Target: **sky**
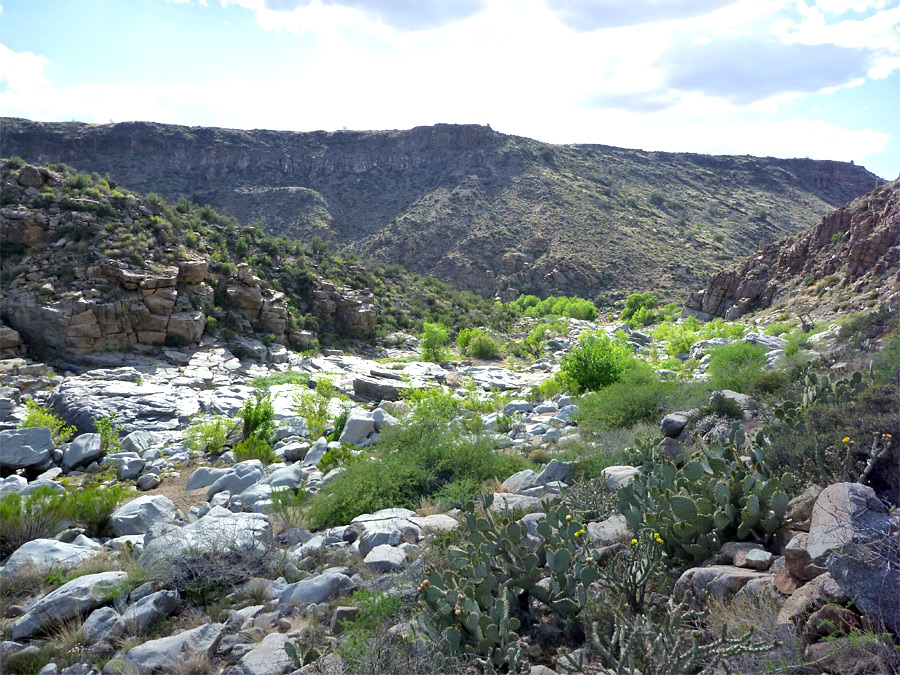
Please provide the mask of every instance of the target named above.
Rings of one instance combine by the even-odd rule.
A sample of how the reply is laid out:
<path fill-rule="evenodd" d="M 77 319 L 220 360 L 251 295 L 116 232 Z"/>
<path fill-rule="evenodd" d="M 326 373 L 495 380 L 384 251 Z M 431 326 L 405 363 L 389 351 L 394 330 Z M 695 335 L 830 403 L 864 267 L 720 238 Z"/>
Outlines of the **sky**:
<path fill-rule="evenodd" d="M 117 122 L 139 120 L 192 125 L 281 130 L 402 129 L 438 123 L 488 123 L 495 130 L 552 143 L 595 143 L 648 150 L 852 160 L 888 180 L 900 176 L 900 0 L 0 0 L 0 115 L 47 121 Z"/>

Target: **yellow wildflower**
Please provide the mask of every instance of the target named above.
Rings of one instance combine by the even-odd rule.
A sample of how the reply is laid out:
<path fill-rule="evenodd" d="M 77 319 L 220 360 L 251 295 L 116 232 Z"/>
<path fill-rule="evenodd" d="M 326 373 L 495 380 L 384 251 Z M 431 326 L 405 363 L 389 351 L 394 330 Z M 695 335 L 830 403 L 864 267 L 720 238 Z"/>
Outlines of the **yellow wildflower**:
<path fill-rule="evenodd" d="M 571 521 L 572 519 L 572 518 L 571 514 L 570 514 L 566 516 L 566 521 Z"/>
<path fill-rule="evenodd" d="M 842 442 L 847 443 L 851 440 L 850 439 L 849 437 L 844 437 L 842 440 Z"/>
<path fill-rule="evenodd" d="M 636 538 L 632 538 L 631 540 L 631 544 L 634 545 L 636 545 L 638 542 Z"/>

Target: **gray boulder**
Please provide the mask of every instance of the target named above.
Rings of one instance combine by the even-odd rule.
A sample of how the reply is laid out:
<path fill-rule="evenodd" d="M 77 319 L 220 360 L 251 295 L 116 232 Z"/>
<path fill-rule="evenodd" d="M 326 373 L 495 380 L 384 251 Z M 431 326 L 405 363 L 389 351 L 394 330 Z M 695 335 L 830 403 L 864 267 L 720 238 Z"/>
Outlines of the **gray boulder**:
<path fill-rule="evenodd" d="M 303 458 L 302 462 L 304 466 L 317 466 L 328 447 L 328 440 L 322 436 L 313 443 Z"/>
<path fill-rule="evenodd" d="M 137 633 L 143 633 L 155 620 L 170 616 L 178 606 L 181 598 L 176 590 L 163 590 L 143 597 L 127 608 L 122 614 L 122 618 L 130 631 Z"/>
<path fill-rule="evenodd" d="M 238 494 L 265 478 L 265 472 L 261 461 L 253 459 L 237 463 L 223 475 L 210 485 L 207 491 L 207 499 L 211 498 L 219 492 L 227 491 L 234 495 Z"/>
<path fill-rule="evenodd" d="M 343 430 L 338 440 L 342 444 L 358 445 L 375 431 L 375 423 L 371 416 L 364 414 L 352 414 L 347 419 Z"/>
<path fill-rule="evenodd" d="M 157 435 L 151 432 L 143 430 L 138 430 L 132 432 L 125 436 L 121 443 L 121 451 L 126 452 L 135 452 L 141 455 L 148 450 L 153 444 L 157 442 Z"/>
<path fill-rule="evenodd" d="M 214 655 L 224 633 L 225 624 L 208 624 L 170 636 L 155 640 L 151 640 L 129 650 L 126 656 L 126 662 L 135 668 L 141 675 L 172 672 L 175 666 L 193 656 L 200 655 L 210 658 Z"/>
<path fill-rule="evenodd" d="M 406 559 L 402 550 L 388 544 L 384 544 L 375 547 L 364 557 L 364 564 L 371 570 L 382 573 L 389 573 L 401 571 L 405 567 Z"/>
<path fill-rule="evenodd" d="M 144 468 L 146 464 L 145 460 L 138 457 L 121 457 L 116 460 L 116 472 L 119 480 L 131 480 L 136 479 Z"/>
<path fill-rule="evenodd" d="M 676 600 L 680 602 L 687 596 L 692 597 L 695 605 L 702 607 L 713 601 L 723 603 L 729 600 L 749 582 L 759 579 L 771 579 L 772 575 L 754 570 L 735 567 L 728 565 L 713 565 L 706 567 L 692 568 L 685 571 L 676 583 L 673 593 Z"/>
<path fill-rule="evenodd" d="M 109 640 L 121 636 L 124 632 L 126 627 L 125 622 L 119 613 L 115 611 L 112 607 L 102 607 L 93 611 L 85 621 L 82 627 L 85 641 L 91 644 L 101 640 Z"/>
<path fill-rule="evenodd" d="M 50 430 L 42 427 L 32 427 L 19 429 L 0 431 L 0 469 L 9 470 L 42 466 L 47 464 L 54 447 Z"/>
<path fill-rule="evenodd" d="M 12 624 L 12 636 L 14 640 L 33 637 L 49 627 L 85 614 L 110 602 L 119 590 L 119 586 L 128 576 L 126 572 L 112 571 L 79 577 L 69 582 L 33 603 L 26 614 Z"/>
<path fill-rule="evenodd" d="M 110 525 L 117 536 L 144 534 L 148 532 L 152 525 L 162 523 L 171 523 L 175 518 L 175 505 L 169 498 L 162 495 L 144 495 L 124 505 L 114 512 L 110 518 Z"/>
<path fill-rule="evenodd" d="M 520 493 L 530 488 L 534 487 L 537 483 L 538 474 L 534 471 L 530 469 L 525 469 L 508 477 L 502 484 L 502 490 L 506 493 Z"/>
<path fill-rule="evenodd" d="M 68 472 L 80 466 L 86 466 L 100 458 L 102 454 L 101 445 L 101 435 L 94 433 L 80 434 L 69 444 L 64 453 L 62 468 Z"/>
<path fill-rule="evenodd" d="M 661 423 L 661 431 L 666 437 L 673 438 L 678 437 L 687 425 L 689 421 L 689 417 L 687 413 L 683 412 L 676 412 L 665 416 Z"/>
<path fill-rule="evenodd" d="M 306 479 L 308 473 L 299 463 L 275 470 L 265 481 L 273 488 L 285 488 L 296 489 L 300 487 Z"/>
<path fill-rule="evenodd" d="M 228 468 L 216 468 L 201 466 L 194 471 L 188 479 L 185 488 L 186 492 L 200 489 L 211 485 L 217 480 L 229 472 Z"/>
<path fill-rule="evenodd" d="M 284 644 L 290 640 L 287 636 L 279 633 L 269 633 L 259 644 L 241 658 L 238 662 L 229 672 L 233 675 L 282 675 L 293 670 L 293 662 L 285 651 Z"/>
<path fill-rule="evenodd" d="M 102 546 L 95 544 L 83 536 L 81 540 L 91 545 L 82 545 L 71 543 L 65 543 L 52 539 L 39 538 L 28 542 L 17 549 L 10 557 L 3 568 L 0 568 L 0 578 L 8 579 L 24 569 L 47 570 L 54 568 L 62 568 L 73 567 L 103 550 Z"/>
<path fill-rule="evenodd" d="M 609 466 L 601 471 L 601 478 L 604 482 L 604 488 L 611 491 L 616 491 L 621 487 L 632 482 L 635 476 L 639 475 L 642 471 L 638 468 L 625 465 Z"/>
<path fill-rule="evenodd" d="M 327 572 L 317 576 L 308 578 L 287 586 L 281 595 L 279 602 L 283 608 L 302 603 L 313 603 L 317 604 L 329 601 L 339 595 L 356 589 L 356 585 L 347 575 Z"/>

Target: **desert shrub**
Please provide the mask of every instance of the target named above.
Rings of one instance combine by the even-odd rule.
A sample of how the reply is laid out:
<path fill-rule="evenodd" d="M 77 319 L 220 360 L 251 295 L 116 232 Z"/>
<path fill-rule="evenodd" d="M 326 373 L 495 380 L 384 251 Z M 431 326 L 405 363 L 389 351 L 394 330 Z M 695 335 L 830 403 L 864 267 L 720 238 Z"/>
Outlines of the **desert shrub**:
<path fill-rule="evenodd" d="M 744 342 L 735 342 L 730 344 L 717 347 L 711 350 L 711 357 L 708 369 L 715 387 L 741 392 L 747 392 L 754 380 L 762 374 L 766 361 L 766 350 L 762 346 Z"/>
<path fill-rule="evenodd" d="M 238 462 L 255 459 L 259 459 L 265 466 L 278 461 L 278 456 L 267 441 L 259 436 L 251 435 L 233 447 L 233 451 Z"/>
<path fill-rule="evenodd" d="M 109 519 L 122 501 L 130 492 L 129 488 L 121 484 L 116 484 L 111 486 L 100 486 L 95 488 L 76 490 L 68 493 L 65 501 L 66 511 L 73 521 L 87 530 L 87 535 L 91 537 L 98 537 L 111 535 L 108 529 Z"/>
<path fill-rule="evenodd" d="M 334 388 L 329 379 L 323 377 L 316 380 L 316 389 L 312 390 L 302 385 L 294 390 L 292 397 L 292 403 L 294 411 L 305 420 L 310 439 L 317 439 L 325 434 L 331 422 L 328 408 Z"/>
<path fill-rule="evenodd" d="M 310 376 L 308 373 L 303 373 L 295 371 L 285 371 L 267 376 L 254 378 L 252 385 L 261 390 L 267 390 L 272 386 L 288 384 L 305 385 L 309 382 Z"/>
<path fill-rule="evenodd" d="M 440 323 L 432 323 L 426 322 L 423 326 L 423 331 L 420 337 L 420 345 L 423 358 L 428 361 L 437 362 L 444 360 L 447 355 L 447 351 L 446 346 L 449 340 L 449 332 L 446 326 Z"/>
<path fill-rule="evenodd" d="M 65 421 L 44 406 L 39 404 L 30 398 L 24 399 L 26 410 L 26 416 L 20 425 L 20 428 L 26 428 L 41 427 L 50 429 L 54 444 L 58 445 L 69 441 L 75 432 L 75 428 L 66 424 Z"/>
<path fill-rule="evenodd" d="M 24 167 L 27 163 L 24 159 L 18 156 L 14 156 L 9 158 L 6 162 L 8 169 L 13 170 L 18 169 Z"/>
<path fill-rule="evenodd" d="M 341 407 L 341 412 L 336 416 L 334 418 L 332 423 L 333 431 L 325 438 L 330 442 L 339 440 L 347 421 L 353 410 L 352 406 L 348 404 L 343 404 Z"/>
<path fill-rule="evenodd" d="M 307 513 L 308 525 L 313 528 L 332 526 L 349 522 L 358 515 L 390 507 L 416 508 L 423 497 L 432 498 L 446 485 L 469 478 L 473 487 L 490 478 L 504 478 L 525 466 L 524 459 L 497 452 L 487 438 L 465 434 L 451 427 L 458 405 L 449 394 L 436 393 L 422 399 L 402 422 L 383 431 L 374 456 L 362 455 L 345 466 L 345 470 L 312 498 Z"/>
<path fill-rule="evenodd" d="M 124 428 L 115 424 L 116 413 L 114 412 L 94 419 L 94 425 L 101 438 L 101 449 L 107 453 L 114 453 L 119 451 L 121 447 L 121 441 L 120 436 Z"/>
<path fill-rule="evenodd" d="M 457 345 L 461 353 L 465 353 L 471 341 L 475 336 L 484 334 L 484 331 L 478 328 L 464 328 L 459 331 L 457 338 Z"/>
<path fill-rule="evenodd" d="M 559 394 L 566 393 L 569 389 L 570 385 L 567 378 L 558 373 L 552 377 L 545 380 L 531 390 L 531 399 L 536 402 L 548 400 Z"/>
<path fill-rule="evenodd" d="M 780 323 L 772 323 L 765 327 L 764 331 L 766 335 L 775 336 L 780 336 L 791 331 L 795 326 L 789 322 L 782 322 Z"/>
<path fill-rule="evenodd" d="M 191 419 L 191 425 L 184 431 L 185 444 L 192 450 L 203 452 L 209 455 L 216 455 L 223 449 L 229 432 L 233 425 L 230 419 L 225 416 L 198 414 Z"/>
<path fill-rule="evenodd" d="M 70 180 L 69 185 L 74 188 L 79 189 L 83 189 L 88 187 L 92 185 L 93 181 L 92 177 L 88 174 L 84 173 L 78 173 Z"/>
<path fill-rule="evenodd" d="M 599 429 L 629 427 L 641 421 L 656 421 L 665 411 L 667 402 L 678 385 L 673 382 L 664 382 L 647 366 L 643 364 L 624 371 L 619 380 L 595 392 L 587 394 L 580 400 L 577 418 L 580 427 L 590 432 Z"/>
<path fill-rule="evenodd" d="M 273 489 L 271 493 L 272 504 L 267 511 L 271 518 L 277 532 L 302 527 L 303 523 L 303 511 L 308 500 L 308 495 L 302 486 L 296 490 L 284 487 Z"/>
<path fill-rule="evenodd" d="M 32 539 L 53 537 L 59 532 L 66 517 L 66 494 L 58 492 L 50 487 L 41 487 L 24 496 L 14 493 L 5 495 L 0 502 L 0 558 L 7 556 Z"/>
<path fill-rule="evenodd" d="M 540 317 L 551 316 L 572 318 L 589 321 L 593 321 L 597 315 L 597 308 L 593 303 L 585 299 L 576 297 L 554 296 L 541 300 L 536 296 L 526 294 L 519 297 L 509 304 L 515 313 L 527 316 Z"/>
<path fill-rule="evenodd" d="M 596 391 L 617 381 L 624 372 L 635 364 L 636 360 L 628 347 L 613 339 L 603 332 L 583 336 L 580 345 L 563 358 L 561 365 L 561 372 L 566 381 L 571 383 L 579 392 Z"/>
<path fill-rule="evenodd" d="M 243 419 L 243 436 L 245 440 L 258 439 L 267 445 L 274 433 L 275 427 L 273 404 L 270 395 L 262 395 L 258 391 L 254 397 L 246 400 L 239 412 L 239 416 Z"/>
<path fill-rule="evenodd" d="M 626 298 L 625 305 L 621 314 L 620 318 L 625 321 L 630 321 L 640 309 L 644 309 L 649 311 L 655 309 L 658 305 L 658 297 L 653 293 L 648 291 L 644 293 L 632 293 Z"/>
<path fill-rule="evenodd" d="M 494 360 L 500 358 L 501 348 L 497 341 L 496 341 L 488 335 L 483 333 L 473 337 L 465 350 L 465 355 L 480 359 L 489 360 Z"/>

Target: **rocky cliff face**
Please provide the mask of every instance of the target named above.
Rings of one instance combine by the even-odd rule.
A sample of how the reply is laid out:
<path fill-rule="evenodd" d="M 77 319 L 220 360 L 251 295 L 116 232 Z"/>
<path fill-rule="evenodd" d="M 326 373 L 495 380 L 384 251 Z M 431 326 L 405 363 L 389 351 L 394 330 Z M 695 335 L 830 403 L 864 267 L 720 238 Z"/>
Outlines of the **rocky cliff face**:
<path fill-rule="evenodd" d="M 892 303 L 900 298 L 897 292 L 900 287 L 900 181 L 893 181 L 826 215 L 817 225 L 798 235 L 764 247 L 736 268 L 714 275 L 703 290 L 692 295 L 685 305 L 688 310 L 704 317 L 722 316 L 733 320 L 754 309 L 768 307 L 776 299 L 792 291 L 803 292 L 808 289 L 820 295 L 844 288 L 855 296 L 867 293 L 867 301 L 878 298 Z"/>
<path fill-rule="evenodd" d="M 522 292 L 611 296 L 649 287 L 673 297 L 701 284 L 710 269 L 717 270 L 749 253 L 756 244 L 796 232 L 813 219 L 873 188 L 879 180 L 863 168 L 837 162 L 643 152 L 602 146 L 553 146 L 501 134 L 477 125 L 438 125 L 405 131 L 304 133 L 196 128 L 146 123 L 91 125 L 76 123 L 39 123 L 7 118 L 0 120 L 5 155 L 19 155 L 31 161 L 70 162 L 82 170 L 97 171 L 144 192 L 157 192 L 173 201 L 185 196 L 207 203 L 248 223 L 259 218 L 269 232 L 309 240 L 315 236 L 487 296 L 509 299 Z"/>
<path fill-rule="evenodd" d="M 316 336 L 291 327 L 285 296 L 253 274 L 249 265 L 223 266 L 211 275 L 209 255 L 177 245 L 123 255 L 104 255 L 100 252 L 121 229 L 143 233 L 142 222 L 161 224 L 161 208 L 134 198 L 111 197 L 94 190 L 88 198 L 73 190 L 69 179 L 45 168 L 28 165 L 6 173 L 0 217 L 0 242 L 7 257 L 20 257 L 18 266 L 4 265 L 4 286 L 0 295 L 0 311 L 6 324 L 0 331 L 0 352 L 19 356 L 26 344 L 38 354 L 75 360 L 100 351 L 129 349 L 139 346 L 172 346 L 197 345 L 217 304 L 215 286 L 237 332 L 266 334 L 274 341 L 304 347 Z M 334 320 L 350 337 L 367 338 L 374 336 L 375 316 L 371 296 L 314 279 L 311 300 L 305 308 L 316 317 Z M 170 244 L 171 233 L 162 237 Z"/>

